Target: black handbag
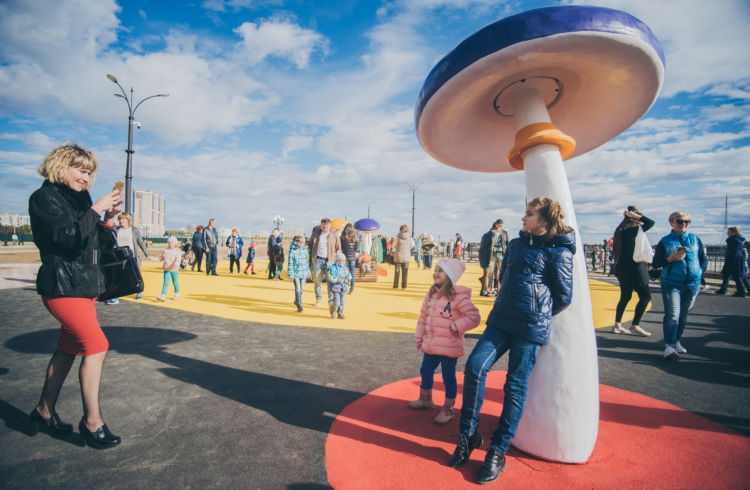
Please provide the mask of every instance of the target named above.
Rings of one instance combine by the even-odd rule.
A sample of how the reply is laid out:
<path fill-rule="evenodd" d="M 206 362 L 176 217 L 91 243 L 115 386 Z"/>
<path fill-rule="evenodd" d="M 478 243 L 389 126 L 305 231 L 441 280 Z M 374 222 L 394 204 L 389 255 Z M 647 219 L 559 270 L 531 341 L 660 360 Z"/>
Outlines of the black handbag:
<path fill-rule="evenodd" d="M 105 301 L 111 299 L 143 292 L 144 288 L 144 282 L 136 258 L 129 247 L 113 247 L 101 250 L 100 269 L 105 279 L 105 291 L 98 297 L 98 301 Z"/>

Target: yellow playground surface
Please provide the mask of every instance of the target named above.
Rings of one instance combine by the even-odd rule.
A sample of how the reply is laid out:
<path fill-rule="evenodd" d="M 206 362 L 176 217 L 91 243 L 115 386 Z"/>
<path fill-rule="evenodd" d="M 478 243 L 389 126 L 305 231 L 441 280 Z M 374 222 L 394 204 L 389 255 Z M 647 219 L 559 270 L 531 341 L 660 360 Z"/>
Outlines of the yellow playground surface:
<path fill-rule="evenodd" d="M 314 284 L 307 283 L 303 296 L 304 312 L 298 312 L 294 303 L 294 287 L 292 281 L 286 279 L 286 271 L 282 274 L 283 280 L 268 280 L 264 262 L 255 263 L 257 275 L 228 274 L 229 261 L 220 261 L 217 267 L 218 276 L 208 276 L 203 272 L 179 271 L 180 300 L 172 300 L 173 290 L 170 283 L 166 303 L 156 300 L 161 291 L 163 275 L 161 264 L 145 262 L 142 267 L 145 286 L 142 302 L 162 307 L 232 319 L 279 325 L 300 326 L 368 331 L 413 332 L 424 296 L 432 283 L 432 272 L 419 269 L 412 263 L 409 272 L 407 290 L 393 289 L 393 266 L 385 265 L 388 275 L 379 277 L 378 282 L 356 282 L 353 294 L 346 296 L 345 319 L 331 319 L 328 311 L 326 285 L 322 287 L 323 299 L 320 307 L 314 307 Z M 619 287 L 602 281 L 590 280 L 595 328 L 612 326 L 614 319 L 614 310 L 619 297 Z M 481 270 L 477 264 L 467 264 L 467 268 L 459 283 L 472 289 L 472 299 L 480 311 L 483 323 L 471 333 L 482 333 L 484 322 L 490 312 L 494 297 L 479 297 Z M 632 302 L 622 321 L 629 321 L 632 317 L 635 301 Z M 134 300 L 134 295 L 123 299 Z"/>

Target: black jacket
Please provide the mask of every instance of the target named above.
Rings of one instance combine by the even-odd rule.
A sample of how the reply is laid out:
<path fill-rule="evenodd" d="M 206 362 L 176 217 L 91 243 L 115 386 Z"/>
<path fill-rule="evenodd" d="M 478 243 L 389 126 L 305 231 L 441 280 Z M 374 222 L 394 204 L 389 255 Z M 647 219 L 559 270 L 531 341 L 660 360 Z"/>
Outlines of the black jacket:
<path fill-rule="evenodd" d="M 101 226 L 100 217 L 91 207 L 92 201 L 88 191 L 76 192 L 64 184 L 54 184 L 45 180 L 41 187 L 32 194 L 29 200 L 29 212 L 34 241 L 39 250 L 42 262 L 36 281 L 38 295 L 49 297 L 71 297 L 94 298 L 104 291 L 104 278 L 99 269 L 99 258 L 100 240 L 108 240 L 108 246 L 114 246 L 114 231 Z"/>
<path fill-rule="evenodd" d="M 341 249 L 345 256 L 347 261 L 351 261 L 356 260 L 356 255 L 357 249 L 359 244 L 357 240 L 350 241 L 343 237 L 343 231 L 340 239 Z"/>

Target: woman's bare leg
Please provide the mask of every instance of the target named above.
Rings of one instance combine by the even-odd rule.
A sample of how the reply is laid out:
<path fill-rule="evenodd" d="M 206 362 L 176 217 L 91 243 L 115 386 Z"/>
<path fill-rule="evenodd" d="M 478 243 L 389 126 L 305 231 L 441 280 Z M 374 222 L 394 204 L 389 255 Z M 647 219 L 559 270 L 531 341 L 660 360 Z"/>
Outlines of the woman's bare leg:
<path fill-rule="evenodd" d="M 100 410 L 99 399 L 99 390 L 104 360 L 107 352 L 106 351 L 98 354 L 84 356 L 81 362 L 79 373 L 81 392 L 84 414 L 84 420 L 87 428 L 93 433 L 104 424 Z"/>
<path fill-rule="evenodd" d="M 46 372 L 46 376 L 39 402 L 36 409 L 43 418 L 48 419 L 55 413 L 55 406 L 62 386 L 76 357 L 75 355 L 62 352 L 58 350 L 53 355 L 48 365 Z"/>

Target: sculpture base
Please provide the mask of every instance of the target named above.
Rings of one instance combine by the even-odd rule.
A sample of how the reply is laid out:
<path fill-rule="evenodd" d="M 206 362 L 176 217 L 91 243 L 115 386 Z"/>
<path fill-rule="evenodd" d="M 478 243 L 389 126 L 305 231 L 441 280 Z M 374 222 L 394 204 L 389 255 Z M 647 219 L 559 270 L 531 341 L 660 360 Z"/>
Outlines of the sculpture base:
<path fill-rule="evenodd" d="M 601 417 L 597 444 L 587 464 L 566 464 L 543 461 L 512 447 L 507 455 L 507 468 L 496 482 L 506 488 L 667 488 L 687 486 L 694 488 L 733 488 L 743 485 L 750 477 L 746 456 L 750 451 L 750 439 L 716 423 L 667 403 L 640 394 L 600 385 Z M 335 488 L 464 488 L 474 482 L 502 408 L 505 371 L 491 371 L 488 378 L 480 429 L 485 441 L 481 448 L 473 452 L 469 463 L 458 470 L 446 465 L 456 445 L 463 373 L 458 373 L 459 393 L 456 403 L 456 419 L 446 426 L 437 426 L 431 420 L 439 411 L 410 410 L 406 405 L 419 391 L 419 379 L 415 378 L 392 383 L 371 392 L 345 408 L 332 424 L 326 444 L 326 460 L 329 483 Z M 443 403 L 442 383 L 436 375 L 435 405 Z"/>

